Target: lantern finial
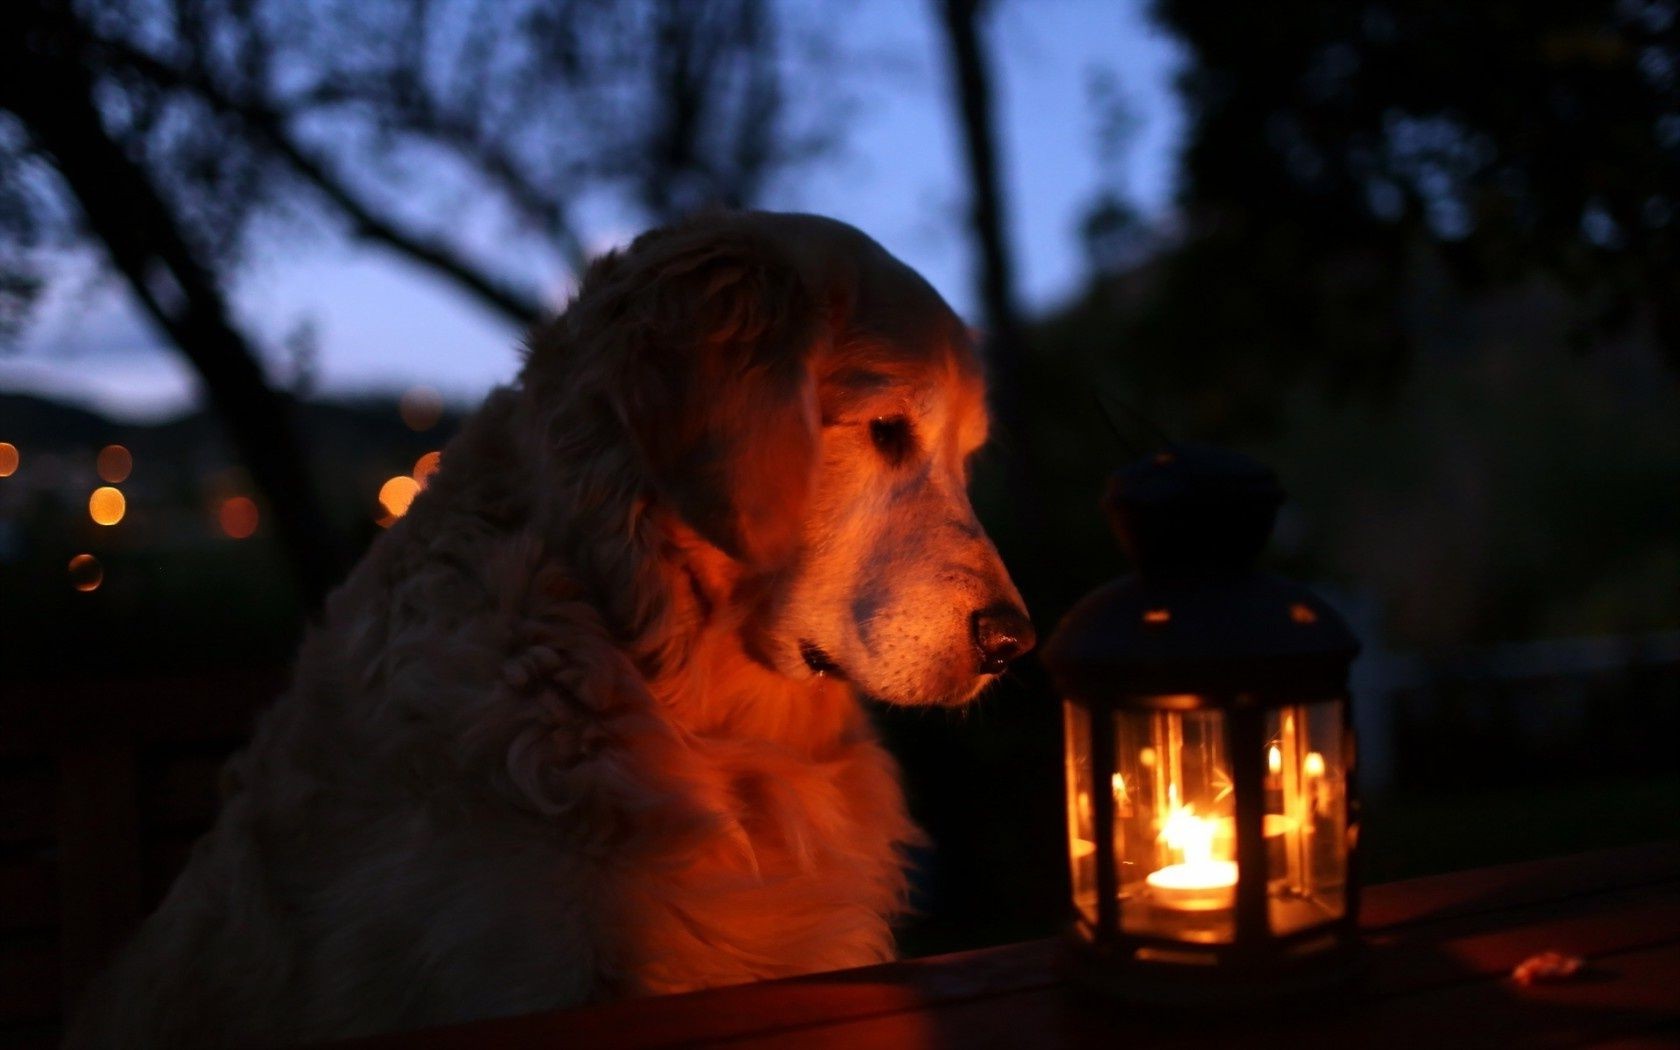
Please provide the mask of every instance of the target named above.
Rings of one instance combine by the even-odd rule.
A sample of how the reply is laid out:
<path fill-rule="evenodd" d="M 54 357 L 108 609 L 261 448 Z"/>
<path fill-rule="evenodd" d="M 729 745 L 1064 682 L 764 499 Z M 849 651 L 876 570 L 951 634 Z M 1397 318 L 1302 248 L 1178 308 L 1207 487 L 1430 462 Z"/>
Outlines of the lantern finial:
<path fill-rule="evenodd" d="M 1149 580 L 1184 576 L 1225 575 L 1250 568 L 1265 545 L 1285 494 L 1275 474 L 1261 463 L 1232 451 L 1192 444 L 1175 443 L 1111 474 L 1103 506 L 1115 535 L 1140 574 Z"/>

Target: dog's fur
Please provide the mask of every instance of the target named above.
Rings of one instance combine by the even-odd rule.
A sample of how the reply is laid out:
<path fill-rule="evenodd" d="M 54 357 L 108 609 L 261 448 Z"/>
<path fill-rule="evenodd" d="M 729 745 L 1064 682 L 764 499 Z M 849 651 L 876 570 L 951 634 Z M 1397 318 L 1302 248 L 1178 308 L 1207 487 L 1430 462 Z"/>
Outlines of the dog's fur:
<path fill-rule="evenodd" d="M 902 703 L 962 703 L 986 683 L 974 655 L 973 615 L 1021 602 L 965 497 L 966 458 L 986 437 L 981 378 L 966 328 L 919 277 L 853 228 L 813 216 L 720 213 L 650 234 L 592 266 L 566 313 L 534 335 L 520 381 L 493 393 L 444 452 L 440 472 L 331 599 L 301 652 L 290 691 L 265 717 L 250 748 L 229 766 L 225 807 L 163 904 L 90 997 L 72 1043 L 102 1045 L 287 1044 L 885 961 L 894 952 L 888 923 L 904 906 L 903 846 L 916 840 L 889 756 L 877 744 L 856 693 Z"/>

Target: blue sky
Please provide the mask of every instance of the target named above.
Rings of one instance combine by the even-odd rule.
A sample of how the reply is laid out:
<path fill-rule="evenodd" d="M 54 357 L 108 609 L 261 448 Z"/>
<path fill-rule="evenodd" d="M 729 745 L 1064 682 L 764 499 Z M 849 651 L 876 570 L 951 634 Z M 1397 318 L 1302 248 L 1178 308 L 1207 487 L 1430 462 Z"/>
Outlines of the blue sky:
<path fill-rule="evenodd" d="M 1147 215 L 1162 217 L 1170 207 L 1175 157 L 1184 122 L 1171 82 L 1181 60 L 1177 45 L 1147 21 L 1141 0 L 1016 0 L 999 5 L 988 39 L 999 65 L 1000 134 L 1021 290 L 1029 308 L 1044 309 L 1078 289 L 1083 263 L 1077 233 L 1080 216 L 1103 180 L 1087 86 L 1099 69 L 1113 76 L 1137 122 L 1116 176 L 1121 187 Z M 886 65 L 845 85 L 860 103 L 838 153 L 779 180 L 767 206 L 828 213 L 859 226 L 925 275 L 959 310 L 972 318 L 971 246 L 963 223 L 965 187 L 944 62 L 929 4 L 912 0 L 856 0 L 833 32 L 834 54 L 884 56 Z M 515 372 L 519 333 L 435 279 L 379 251 L 325 238 L 291 237 L 260 243 L 233 290 L 243 320 L 271 346 L 306 319 L 318 333 L 318 383 L 325 392 L 356 392 L 427 384 L 466 404 Z M 89 260 L 77 266 L 85 278 L 61 282 L 16 352 L 0 358 L 0 389 L 40 392 L 72 399 L 126 418 L 154 418 L 176 413 L 194 402 L 196 385 L 189 370 Z M 600 209 L 584 216 L 591 245 L 605 248 L 639 232 Z M 786 0 L 796 16 L 810 17 L 820 0 Z M 564 299 L 567 275 L 555 274 L 547 291 L 556 303 Z"/>

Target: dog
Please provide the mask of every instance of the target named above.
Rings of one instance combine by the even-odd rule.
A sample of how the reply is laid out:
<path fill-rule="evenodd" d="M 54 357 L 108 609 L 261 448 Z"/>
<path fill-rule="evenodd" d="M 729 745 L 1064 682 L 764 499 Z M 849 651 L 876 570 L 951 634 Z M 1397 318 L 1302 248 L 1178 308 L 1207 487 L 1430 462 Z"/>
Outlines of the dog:
<path fill-rule="evenodd" d="M 963 705 L 1035 641 L 1023 602 L 966 497 L 968 460 L 988 437 L 982 370 L 969 331 L 926 281 L 852 226 L 810 215 L 725 212 L 651 232 L 591 265 L 565 313 L 532 334 L 519 380 L 492 393 L 443 452 L 440 471 L 329 600 L 302 647 L 290 687 L 227 770 L 222 811 L 160 907 L 90 995 L 71 1045 L 258 1045 L 308 1042 L 856 966 L 893 958 L 892 920 L 906 908 L 905 848 L 919 841 L 889 756 L 876 740 L 860 696 L 902 705 Z"/>

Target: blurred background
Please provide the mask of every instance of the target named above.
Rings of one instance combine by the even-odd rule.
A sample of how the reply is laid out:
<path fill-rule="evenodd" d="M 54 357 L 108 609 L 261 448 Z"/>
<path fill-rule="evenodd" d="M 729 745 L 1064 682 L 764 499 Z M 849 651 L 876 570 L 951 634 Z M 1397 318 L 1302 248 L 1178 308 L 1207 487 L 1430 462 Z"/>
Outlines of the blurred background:
<path fill-rule="evenodd" d="M 1078 595 L 1125 568 L 1095 509 L 1106 473 L 1167 437 L 1233 445 L 1274 465 L 1291 494 L 1268 557 L 1333 598 L 1367 643 L 1356 673 L 1369 877 L 1379 880 L 1676 835 L 1680 815 L 1680 4 L 1669 0 L 1283 0 L 1257 5 L 1165 0 L 387 0 L 11 0 L 0 22 L 0 1041 L 50 1040 L 65 1004 L 163 891 L 214 812 L 216 771 L 279 689 L 306 617 L 367 544 L 405 510 L 465 413 L 518 368 L 521 331 L 562 306 L 587 260 L 656 224 L 714 204 L 822 212 L 855 223 L 921 272 L 987 335 L 998 427 L 975 497 L 1045 634 Z M 944 951 L 1053 932 L 1066 909 L 1058 706 L 1033 660 L 969 712 L 877 711 L 933 844 L 920 859 L 906 952 Z"/>

